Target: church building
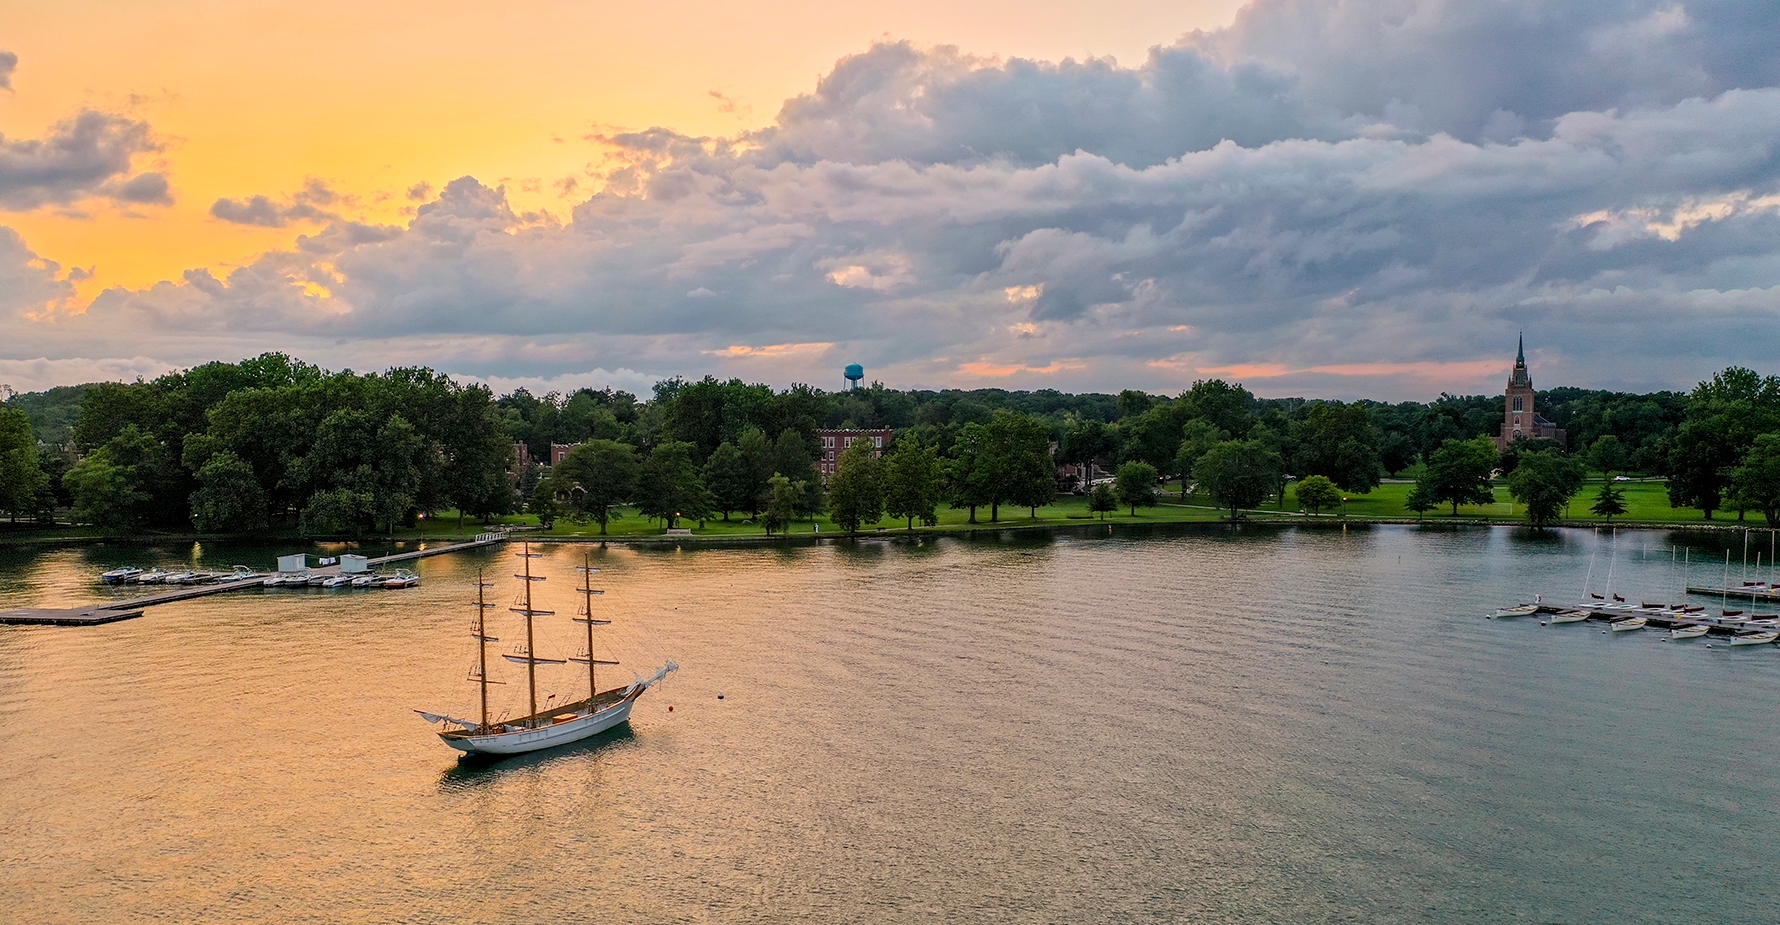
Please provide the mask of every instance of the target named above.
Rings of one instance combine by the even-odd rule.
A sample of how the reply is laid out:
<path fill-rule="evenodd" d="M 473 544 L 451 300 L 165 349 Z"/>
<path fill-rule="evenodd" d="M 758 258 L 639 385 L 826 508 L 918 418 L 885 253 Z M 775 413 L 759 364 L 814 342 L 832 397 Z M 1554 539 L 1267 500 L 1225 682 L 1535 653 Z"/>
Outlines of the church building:
<path fill-rule="evenodd" d="M 1567 432 L 1535 412 L 1534 405 L 1535 394 L 1526 365 L 1523 335 L 1514 367 L 1506 387 L 1504 421 L 1496 441 L 1499 451 L 1506 450 L 1515 440 L 1524 438 L 1528 440 L 1545 439 L 1555 441 L 1561 446 L 1567 443 Z"/>

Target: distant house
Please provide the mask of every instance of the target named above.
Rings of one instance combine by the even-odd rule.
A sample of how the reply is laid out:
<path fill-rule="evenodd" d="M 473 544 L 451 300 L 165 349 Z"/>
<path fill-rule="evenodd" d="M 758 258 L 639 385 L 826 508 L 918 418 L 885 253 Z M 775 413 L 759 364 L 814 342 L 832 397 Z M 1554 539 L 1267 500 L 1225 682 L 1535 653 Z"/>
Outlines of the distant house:
<path fill-rule="evenodd" d="M 552 443 L 550 453 L 550 466 L 554 467 L 559 464 L 575 449 L 583 444 L 579 444 L 565 445 Z"/>
<path fill-rule="evenodd" d="M 816 431 L 822 445 L 822 453 L 814 465 L 824 483 L 836 472 L 839 455 L 854 443 L 860 440 L 870 441 L 877 456 L 881 457 L 893 438 L 893 430 L 888 428 L 862 430 L 848 429 L 824 429 Z"/>
<path fill-rule="evenodd" d="M 1545 439 L 1554 441 L 1561 446 L 1567 443 L 1567 432 L 1534 411 L 1535 392 L 1525 363 L 1523 337 L 1517 354 L 1517 358 L 1505 391 L 1505 404 L 1504 419 L 1496 441 L 1499 451 L 1504 451 L 1517 439 Z"/>

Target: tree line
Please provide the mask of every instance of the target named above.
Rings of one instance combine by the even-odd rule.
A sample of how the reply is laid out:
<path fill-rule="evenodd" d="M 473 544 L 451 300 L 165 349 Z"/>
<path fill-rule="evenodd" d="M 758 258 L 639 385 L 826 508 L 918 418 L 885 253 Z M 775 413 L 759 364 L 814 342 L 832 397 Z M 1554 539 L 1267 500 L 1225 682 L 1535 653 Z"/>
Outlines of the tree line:
<path fill-rule="evenodd" d="M 1638 395 L 1573 389 L 1542 391 L 1539 410 L 1571 431 L 1571 448 L 1526 441 L 1497 454 L 1492 439 L 1502 420 L 1502 398 L 1443 395 L 1428 404 L 1259 399 L 1238 384 L 1206 379 L 1176 395 L 889 389 L 879 384 L 830 394 L 803 384 L 783 390 L 733 379 L 663 380 L 646 400 L 612 388 L 535 396 L 523 389 L 499 397 L 425 369 L 331 373 L 277 353 L 236 363 L 212 363 L 144 382 L 94 384 L 9 396 L 0 415 L 0 506 L 14 517 L 43 519 L 61 508 L 77 520 L 120 531 L 195 528 L 204 532 L 243 532 L 275 527 L 329 534 L 384 530 L 439 509 L 486 517 L 517 511 L 586 516 L 602 527 L 623 508 L 668 522 L 742 515 L 774 529 L 828 511 L 842 523 L 929 519 L 927 499 L 997 521 L 1008 506 L 1034 511 L 1063 491 L 1088 495 L 1091 510 L 1153 503 L 1156 482 L 1172 476 L 1236 516 L 1297 483 L 1296 498 L 1311 514 L 1405 472 L 1416 480 L 1411 510 L 1482 503 L 1495 476 L 1545 510 L 1540 479 L 1561 476 L 1581 486 L 1580 468 L 1669 476 L 1672 503 L 1714 511 L 1780 510 L 1766 479 L 1780 427 L 1780 386 L 1747 370 L 1729 369 L 1689 393 Z M 815 471 L 820 429 L 881 427 L 896 431 L 888 456 L 847 467 L 825 486 Z M 1062 463 L 1106 478 L 1104 485 L 1056 477 Z M 560 466 L 544 468 L 553 443 L 578 446 Z M 515 469 L 516 443 L 536 462 Z"/>

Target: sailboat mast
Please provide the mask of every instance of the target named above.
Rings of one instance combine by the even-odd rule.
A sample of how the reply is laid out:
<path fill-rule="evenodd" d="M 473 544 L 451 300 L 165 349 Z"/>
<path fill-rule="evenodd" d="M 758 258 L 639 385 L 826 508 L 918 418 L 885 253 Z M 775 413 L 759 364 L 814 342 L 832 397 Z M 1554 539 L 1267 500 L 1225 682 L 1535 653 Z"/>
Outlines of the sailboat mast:
<path fill-rule="evenodd" d="M 531 728 L 537 728 L 536 682 L 536 653 L 534 645 L 531 584 L 532 580 L 529 563 L 531 557 L 529 553 L 529 541 L 524 546 L 525 572 L 525 609 L 528 686 Z"/>
<path fill-rule="evenodd" d="M 589 702 L 589 711 L 594 710 L 593 701 L 597 696 L 596 674 L 596 660 L 593 647 L 593 615 L 591 585 L 591 568 L 590 555 L 584 552 L 584 561 L 583 572 L 584 578 L 583 603 L 586 618 L 587 646 L 590 691 Z"/>
<path fill-rule="evenodd" d="M 486 649 L 487 642 L 485 617 L 487 606 L 485 602 L 485 589 L 489 586 L 485 583 L 483 570 L 478 569 L 478 613 L 477 633 L 479 652 L 479 667 L 481 723 L 478 731 L 486 731 L 489 725 L 488 704 L 488 679 Z"/>

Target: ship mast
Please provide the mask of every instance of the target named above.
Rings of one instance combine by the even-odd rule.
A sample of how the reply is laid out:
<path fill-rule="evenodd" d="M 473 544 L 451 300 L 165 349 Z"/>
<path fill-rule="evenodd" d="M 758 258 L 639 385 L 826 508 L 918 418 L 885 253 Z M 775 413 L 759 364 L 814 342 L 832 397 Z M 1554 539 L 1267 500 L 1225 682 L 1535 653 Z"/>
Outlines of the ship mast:
<path fill-rule="evenodd" d="M 485 610 L 493 606 L 485 602 L 485 589 L 492 586 L 484 581 L 484 570 L 478 569 L 478 600 L 476 637 L 478 638 L 479 654 L 478 677 L 480 688 L 480 721 L 479 732 L 485 732 L 489 726 L 488 701 L 488 683 L 486 645 L 489 640 L 486 631 Z"/>
<path fill-rule="evenodd" d="M 595 619 L 592 603 L 593 596 L 603 594 L 603 590 L 591 589 L 591 575 L 600 571 L 590 566 L 590 555 L 584 553 L 584 566 L 579 569 L 584 575 L 584 585 L 582 589 L 576 589 L 584 595 L 580 614 L 575 621 L 583 623 L 587 626 L 586 656 L 589 672 L 590 695 L 588 701 L 588 710 L 591 714 L 597 709 L 593 701 L 597 698 L 596 667 L 599 664 L 615 665 L 619 662 L 596 659 L 594 654 L 593 643 L 593 626 L 598 625 L 608 625 L 611 621 Z"/>
<path fill-rule="evenodd" d="M 525 616 L 526 632 L 526 658 L 528 681 L 528 691 L 530 712 L 528 721 L 532 729 L 537 727 L 536 678 L 536 663 L 533 624 L 534 613 L 530 583 L 544 579 L 532 576 L 530 569 L 530 559 L 542 557 L 538 554 L 530 554 L 528 541 L 519 557 L 525 560 L 525 574 L 514 576 L 525 580 L 524 607 L 520 612 Z"/>

